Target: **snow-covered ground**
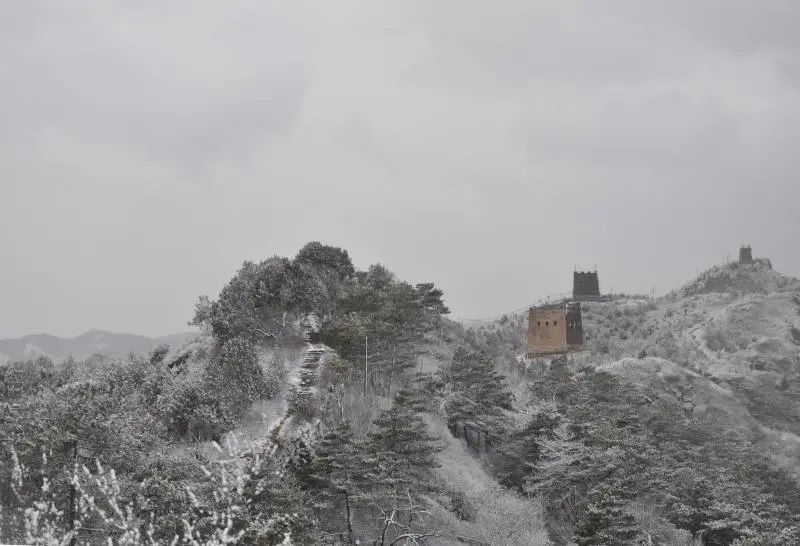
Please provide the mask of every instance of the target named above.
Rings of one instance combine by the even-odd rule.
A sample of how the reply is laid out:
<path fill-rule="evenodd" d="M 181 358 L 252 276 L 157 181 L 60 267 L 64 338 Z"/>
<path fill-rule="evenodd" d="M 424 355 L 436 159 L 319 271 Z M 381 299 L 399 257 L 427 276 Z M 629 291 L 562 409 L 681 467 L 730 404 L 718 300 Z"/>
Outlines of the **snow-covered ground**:
<path fill-rule="evenodd" d="M 497 545 L 546 545 L 550 543 L 545 529 L 541 504 L 531 498 L 523 497 L 503 488 L 488 474 L 472 451 L 468 449 L 463 441 L 454 437 L 439 416 L 427 415 L 425 419 L 431 431 L 441 439 L 442 450 L 438 455 L 439 466 L 435 471 L 436 477 L 448 488 L 463 495 L 468 505 L 475 508 L 473 521 L 461 521 L 443 504 L 448 500 L 442 499 L 435 503 L 434 516 L 448 535 L 437 539 L 437 544 L 476 544 L 466 539 L 472 539 L 479 543 Z"/>

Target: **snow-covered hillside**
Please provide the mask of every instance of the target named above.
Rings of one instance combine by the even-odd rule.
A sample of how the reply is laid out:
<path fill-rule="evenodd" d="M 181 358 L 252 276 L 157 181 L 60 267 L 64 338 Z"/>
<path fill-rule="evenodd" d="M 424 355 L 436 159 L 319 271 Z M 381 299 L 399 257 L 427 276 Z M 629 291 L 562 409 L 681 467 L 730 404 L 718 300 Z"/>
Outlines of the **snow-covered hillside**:
<path fill-rule="evenodd" d="M 575 372 L 587 366 L 602 369 L 679 401 L 689 415 L 710 420 L 750 437 L 786 468 L 800 464 L 800 280 L 775 272 L 768 260 L 757 260 L 752 264 L 730 264 L 715 266 L 662 298 L 618 297 L 606 302 L 586 302 L 582 303 L 586 350 L 569 356 L 571 366 Z M 522 354 L 525 350 L 526 315 L 519 313 L 467 331 L 466 341 L 496 356 Z M 519 401 L 528 395 L 525 388 L 514 389 Z"/>
<path fill-rule="evenodd" d="M 800 458 L 800 298 L 800 280 L 775 273 L 765 260 L 750 265 L 732 264 L 714 267 L 679 289 L 656 301 L 622 299 L 610 302 L 584 304 L 584 325 L 587 341 L 587 357 L 609 371 L 636 383 L 656 386 L 666 396 L 675 396 L 696 416 L 714 420 L 770 446 L 778 459 L 795 465 Z"/>

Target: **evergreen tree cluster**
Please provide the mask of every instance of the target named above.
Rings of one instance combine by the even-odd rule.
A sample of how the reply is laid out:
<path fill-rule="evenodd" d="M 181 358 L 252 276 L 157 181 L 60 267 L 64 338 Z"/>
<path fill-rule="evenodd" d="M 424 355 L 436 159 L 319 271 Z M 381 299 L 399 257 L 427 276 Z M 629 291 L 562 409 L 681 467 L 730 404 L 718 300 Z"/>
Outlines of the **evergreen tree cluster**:
<path fill-rule="evenodd" d="M 395 393 L 391 406 L 360 426 L 357 436 L 340 408 L 320 417 L 324 423 L 337 422 L 311 450 L 310 465 L 288 468 L 261 444 L 212 455 L 210 447 L 234 437 L 225 434 L 238 427 L 254 403 L 276 396 L 281 378 L 277 354 L 297 355 L 298 319 L 311 312 L 323 323 L 320 339 L 342 353 L 325 365 L 330 389 L 347 389 L 362 383 L 361 346 L 369 335 L 370 368 L 387 387 L 362 403 L 378 406 L 377 395 L 386 394 L 407 382 L 401 371 L 415 365 L 416 346 L 433 336 L 447 311 L 442 292 L 431 283 L 412 285 L 399 281 L 381 265 L 357 272 L 345 250 L 310 242 L 292 259 L 275 257 L 259 263 L 246 262 L 215 299 L 200 298 L 193 321 L 209 334 L 177 352 L 164 347 L 114 363 L 101 359 L 55 363 L 45 358 L 0 366 L 0 458 L 16 462 L 0 466 L 0 541 L 18 543 L 104 543 L 123 544 L 187 542 L 198 544 L 292 544 L 372 542 L 386 544 L 422 533 L 426 527 L 428 499 L 437 444 L 421 417 L 422 401 L 404 388 Z"/>
<path fill-rule="evenodd" d="M 108 538 L 119 539 L 122 525 L 141 534 L 131 544 L 144 543 L 149 532 L 156 544 L 166 544 L 189 533 L 202 544 L 226 529 L 218 527 L 220 514 L 236 514 L 230 533 L 261 537 L 251 543 L 280 544 L 287 532 L 299 539 L 308 527 L 310 503 L 291 475 L 274 473 L 277 469 L 269 458 L 261 457 L 258 462 L 236 469 L 224 468 L 205 451 L 203 441 L 234 427 L 236 411 L 228 404 L 243 404 L 225 397 L 226 389 L 211 390 L 207 374 L 223 361 L 238 363 L 240 376 L 224 378 L 248 397 L 247 380 L 253 361 L 252 349 L 245 344 L 212 357 L 212 362 L 205 371 L 194 357 L 184 358 L 179 366 L 159 347 L 150 355 L 117 362 L 69 362 L 51 366 L 41 360 L 31 368 L 48 370 L 45 375 L 8 373 L 14 395 L 0 402 L 0 458 L 0 541 L 7 543 L 70 543 L 69 529 L 78 527 L 76 544 L 93 544 Z M 108 518 L 116 505 L 124 522 Z M 25 533 L 36 522 L 33 538 L 25 539 Z M 88 504 L 94 498 L 105 516 Z M 26 363 L 15 363 L 5 371 L 26 367 Z M 233 451 L 228 460 L 244 460 Z M 76 491 L 75 481 L 83 482 L 83 489 Z M 81 521 L 77 527 L 71 523 L 73 516 Z M 114 472 L 95 470 L 99 465 Z"/>
<path fill-rule="evenodd" d="M 521 487 L 544 502 L 551 515 L 552 527 L 564 533 L 572 526 L 577 545 L 667 543 L 670 533 L 647 533 L 633 516 L 637 506 L 654 505 L 664 522 L 708 544 L 729 545 L 755 537 L 794 532 L 800 512 L 800 485 L 795 477 L 771 464 L 743 438 L 700 419 L 688 417 L 676 403 L 650 396 L 607 373 L 591 370 L 571 374 L 563 361 L 556 362 L 530 382 L 536 411 L 522 430 L 534 438 L 513 438 L 505 449 L 517 451 L 529 470 Z M 540 401 L 554 400 L 556 405 Z"/>
<path fill-rule="evenodd" d="M 444 407 L 449 427 L 454 431 L 460 426 L 471 426 L 490 436 L 498 436 L 503 434 L 508 423 L 507 412 L 512 409 L 513 398 L 506 385 L 504 377 L 496 370 L 493 361 L 483 354 L 469 352 L 461 347 L 455 351 L 451 364 L 440 371 L 440 377 L 446 387 L 444 401 Z"/>
<path fill-rule="evenodd" d="M 667 399 L 640 386 L 635 387 L 612 375 L 589 366 L 576 371 L 566 358 L 557 358 L 527 375 L 530 397 L 528 409 L 519 413 L 496 366 L 497 360 L 459 348 L 450 365 L 440 371 L 437 387 L 450 428 L 458 435 L 462 423 L 497 432 L 483 457 L 500 482 L 542 501 L 550 534 L 555 543 L 573 542 L 579 545 L 679 544 L 692 537 L 704 544 L 780 544 L 775 537 L 794 537 L 800 521 L 800 486 L 796 477 L 772 464 L 747 440 L 710 422 L 687 414 L 678 401 Z"/>
<path fill-rule="evenodd" d="M 273 341 L 291 332 L 288 327 L 297 315 L 313 311 L 325 316 L 335 312 L 346 282 L 353 277 L 355 270 L 346 250 L 313 242 L 303 247 L 293 260 L 276 256 L 258 263 L 246 261 L 237 273 L 222 290 L 217 301 L 212 301 L 206 296 L 200 297 L 192 324 L 208 326 L 219 341 L 224 342 L 235 337 L 242 337 L 255 342 Z"/>
<path fill-rule="evenodd" d="M 427 504 L 424 496 L 431 491 L 432 470 L 436 465 L 435 455 L 438 449 L 437 438 L 431 435 L 421 417 L 423 405 L 410 390 L 402 389 L 394 396 L 392 406 L 379 414 L 366 438 L 360 441 L 356 440 L 348 423 L 342 420 L 322 438 L 306 481 L 317 501 L 316 505 L 322 515 L 323 527 L 348 545 L 365 539 L 374 544 L 390 544 L 400 536 L 425 530 Z M 361 528 L 354 526 L 355 513 L 364 514 L 357 521 L 375 523 Z"/>
<path fill-rule="evenodd" d="M 357 272 L 354 279 L 347 286 L 338 307 L 339 312 L 323 322 L 322 339 L 347 361 L 353 363 L 362 363 L 368 357 L 371 372 L 370 380 L 384 395 L 388 394 L 387 385 L 404 370 L 415 366 L 422 346 L 427 340 L 435 339 L 443 323 L 443 316 L 450 312 L 443 302 L 443 292 L 431 283 L 420 283 L 415 286 L 398 280 L 384 266 L 374 265 L 364 272 Z"/>

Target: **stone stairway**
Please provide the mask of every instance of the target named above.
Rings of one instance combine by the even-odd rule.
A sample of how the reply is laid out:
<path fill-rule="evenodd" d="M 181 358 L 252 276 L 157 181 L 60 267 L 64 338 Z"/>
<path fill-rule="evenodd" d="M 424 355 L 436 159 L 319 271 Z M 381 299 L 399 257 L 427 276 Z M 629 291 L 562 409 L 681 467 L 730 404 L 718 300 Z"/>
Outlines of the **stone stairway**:
<path fill-rule="evenodd" d="M 300 464 L 293 459 L 302 459 L 302 454 L 308 452 L 309 446 L 313 444 L 314 424 L 317 420 L 316 411 L 318 400 L 318 386 L 320 378 L 320 369 L 324 364 L 324 356 L 330 349 L 318 342 L 321 323 L 315 314 L 308 314 L 298 322 L 303 331 L 308 346 L 287 377 L 288 388 L 285 395 L 285 411 L 271 426 L 265 438 L 270 454 L 278 456 L 288 464 Z"/>
<path fill-rule="evenodd" d="M 325 352 L 325 349 L 315 347 L 308 350 L 304 356 L 297 371 L 297 383 L 295 387 L 297 395 L 302 397 L 311 396 L 315 394 L 317 384 L 319 380 L 319 367 L 322 356 Z"/>
<path fill-rule="evenodd" d="M 300 321 L 300 326 L 302 327 L 306 341 L 310 343 L 314 343 L 318 342 L 321 329 L 321 325 L 319 317 L 314 313 L 308 313 Z"/>

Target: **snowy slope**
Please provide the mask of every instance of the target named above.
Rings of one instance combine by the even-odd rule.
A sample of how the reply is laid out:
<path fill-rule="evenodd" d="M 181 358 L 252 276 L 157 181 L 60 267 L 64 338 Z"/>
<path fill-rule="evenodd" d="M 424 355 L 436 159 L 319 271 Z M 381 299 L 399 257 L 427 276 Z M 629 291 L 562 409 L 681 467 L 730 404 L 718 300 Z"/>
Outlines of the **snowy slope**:
<path fill-rule="evenodd" d="M 794 466 L 800 459 L 800 280 L 780 275 L 764 261 L 749 265 L 732 264 L 714 267 L 680 289 L 655 302 L 619 301 L 584 305 L 584 326 L 587 336 L 588 355 L 605 369 L 638 384 L 647 385 L 679 400 L 696 416 L 713 420 L 746 434 L 767 447 L 779 462 Z"/>
<path fill-rule="evenodd" d="M 443 488 L 462 494 L 468 504 L 474 508 L 474 521 L 461 521 L 446 507 L 447 499 L 439 499 L 434 505 L 433 515 L 443 534 L 437 538 L 437 544 L 502 544 L 508 546 L 537 545 L 546 546 L 550 543 L 545 529 L 541 504 L 533 499 L 521 496 L 507 489 L 500 487 L 496 480 L 486 471 L 479 460 L 463 441 L 454 437 L 439 416 L 427 415 L 426 420 L 432 432 L 440 438 L 443 450 L 438 454 L 439 467 L 435 471 L 436 478 L 443 484 Z"/>
<path fill-rule="evenodd" d="M 741 432 L 763 447 L 765 452 L 787 468 L 800 467 L 800 280 L 775 272 L 767 260 L 758 260 L 751 265 L 731 264 L 715 266 L 663 298 L 621 297 L 606 302 L 586 302 L 582 303 L 585 351 L 570 355 L 569 359 L 575 372 L 587 366 L 604 369 L 636 384 L 677 400 L 688 414 L 717 422 L 727 429 Z M 508 360 L 510 352 L 518 356 L 525 353 L 527 319 L 524 314 L 515 314 L 491 324 L 469 329 L 464 337 L 478 350 L 486 350 L 500 361 Z M 527 389 L 519 381 L 511 381 L 517 401 L 526 401 Z"/>

